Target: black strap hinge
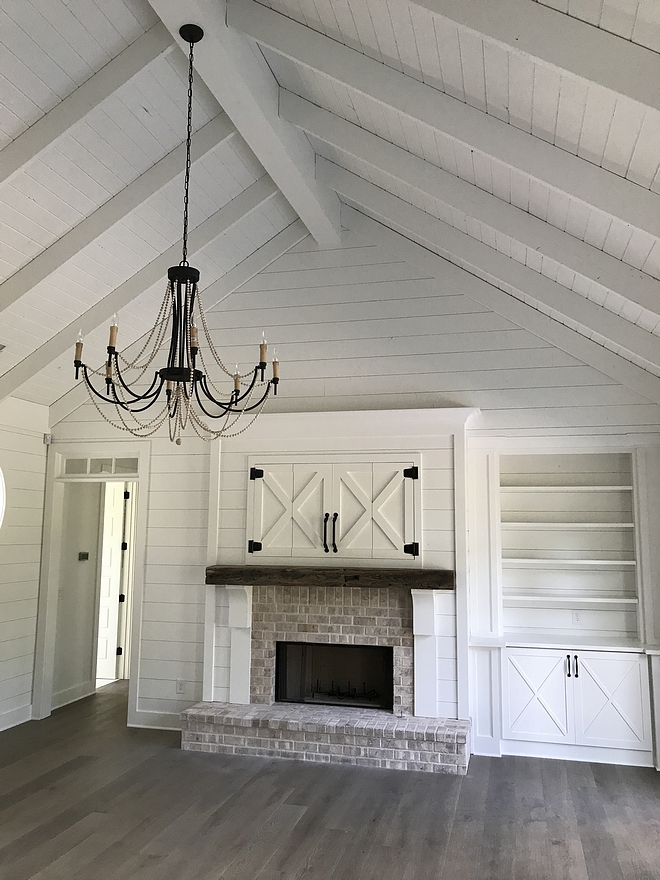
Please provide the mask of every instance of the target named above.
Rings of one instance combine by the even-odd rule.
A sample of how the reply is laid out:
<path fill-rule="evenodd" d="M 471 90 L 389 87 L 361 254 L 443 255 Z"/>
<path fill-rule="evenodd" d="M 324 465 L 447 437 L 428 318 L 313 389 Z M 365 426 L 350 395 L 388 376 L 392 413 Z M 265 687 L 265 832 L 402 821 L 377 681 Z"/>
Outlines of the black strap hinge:
<path fill-rule="evenodd" d="M 120 593 L 118 599 L 119 602 L 121 603 L 125 602 L 125 595 L 126 594 Z"/>
<path fill-rule="evenodd" d="M 249 540 L 248 543 L 248 552 L 251 553 L 258 552 L 262 550 L 262 543 L 257 541 Z"/>
<path fill-rule="evenodd" d="M 124 541 L 123 540 L 121 547 L 122 551 L 126 551 L 128 548 L 128 543 Z"/>
<path fill-rule="evenodd" d="M 129 500 L 130 498 L 130 492 L 128 491 L 124 491 L 124 500 Z"/>
<path fill-rule="evenodd" d="M 123 648 L 121 647 L 117 647 L 116 651 L 116 655 L 120 657 L 123 653 Z"/>
<path fill-rule="evenodd" d="M 404 544 L 403 550 L 405 554 L 411 555 L 415 557 L 419 556 L 419 542 L 412 542 L 414 543 Z"/>
<path fill-rule="evenodd" d="M 263 469 L 255 468 L 257 467 L 252 467 L 250 470 L 249 480 L 255 480 L 264 477 L 264 473 Z"/>
<path fill-rule="evenodd" d="M 410 478 L 416 481 L 419 477 L 419 467 L 415 465 L 410 467 L 403 470 L 403 474 L 404 478 Z"/>

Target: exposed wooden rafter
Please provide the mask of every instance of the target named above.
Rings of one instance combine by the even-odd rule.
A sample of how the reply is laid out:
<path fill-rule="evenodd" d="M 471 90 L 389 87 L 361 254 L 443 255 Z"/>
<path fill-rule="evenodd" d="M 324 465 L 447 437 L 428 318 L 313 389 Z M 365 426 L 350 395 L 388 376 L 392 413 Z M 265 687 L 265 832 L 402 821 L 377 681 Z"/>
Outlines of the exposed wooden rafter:
<path fill-rule="evenodd" d="M 606 253 L 457 177 L 340 117 L 282 89 L 280 97 L 280 112 L 283 117 L 314 137 L 375 168 L 423 194 L 427 194 L 445 204 L 562 265 L 574 272 L 601 285 L 644 308 L 660 314 L 659 284 L 656 280 Z"/>
<path fill-rule="evenodd" d="M 415 4 L 516 52 L 539 60 L 548 65 L 626 96 L 645 105 L 660 109 L 660 92 L 657 86 L 660 73 L 660 59 L 657 53 L 596 27 L 530 0 L 499 0 L 495 3 L 485 3 L 480 0 L 411 0 Z"/>
<path fill-rule="evenodd" d="M 323 246 L 335 245 L 340 241 L 339 202 L 335 194 L 318 183 L 314 176 L 314 155 L 306 137 L 278 117 L 277 102 L 277 83 L 265 62 L 245 37 L 226 25 L 224 0 L 212 4 L 201 0 L 188 0 L 184 9 L 178 0 L 151 0 L 151 4 L 176 40 L 186 49 L 178 33 L 180 25 L 190 21 L 201 26 L 205 33 L 204 40 L 195 48 L 195 67 L 212 93 L 232 120 L 242 136 L 319 244 Z"/>
<path fill-rule="evenodd" d="M 67 261 L 161 189 L 182 172 L 185 161 L 185 144 L 182 144 L 154 165 L 17 272 L 0 285 L 0 312 L 15 302 L 37 284 L 56 271 Z M 225 114 L 220 114 L 192 136 L 192 160 L 197 160 L 237 132 Z"/>
<path fill-rule="evenodd" d="M 596 210 L 617 218 L 655 237 L 660 237 L 660 215 L 657 195 L 610 172 L 464 103 L 330 38 L 250 0 L 233 0 L 228 7 L 228 20 L 231 25 L 277 53 L 336 81 L 378 103 L 467 145 L 472 149 L 572 197 Z"/>
<path fill-rule="evenodd" d="M 0 184 L 5 183 L 93 109 L 156 59 L 175 47 L 166 28 L 160 21 L 52 109 L 0 152 Z"/>
<path fill-rule="evenodd" d="M 177 242 L 105 297 L 0 377 L 0 401 L 9 396 L 24 383 L 62 354 L 74 343 L 78 329 L 88 334 L 151 286 L 166 278 L 167 269 L 180 261 L 181 243 Z M 256 181 L 191 232 L 189 240 L 189 253 L 194 254 L 278 194 L 278 189 L 267 175 Z"/>

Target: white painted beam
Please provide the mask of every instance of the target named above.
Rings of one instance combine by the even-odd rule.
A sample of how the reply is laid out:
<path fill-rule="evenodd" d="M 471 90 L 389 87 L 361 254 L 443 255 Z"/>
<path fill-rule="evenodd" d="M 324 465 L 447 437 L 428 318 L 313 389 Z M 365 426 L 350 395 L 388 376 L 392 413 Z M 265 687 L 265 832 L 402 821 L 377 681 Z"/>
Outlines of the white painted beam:
<path fill-rule="evenodd" d="M 57 270 L 83 248 L 88 245 L 175 178 L 185 167 L 185 143 L 172 151 L 31 261 L 0 285 L 0 313 L 44 279 Z M 221 113 L 193 135 L 191 147 L 193 163 L 221 143 L 237 133 L 226 114 Z"/>
<path fill-rule="evenodd" d="M 103 101 L 161 55 L 172 50 L 174 45 L 168 32 L 162 23 L 158 23 L 92 76 L 0 152 L 0 185 L 8 181 L 19 170 L 37 157 L 40 153 Z"/>
<path fill-rule="evenodd" d="M 340 242 L 339 202 L 335 194 L 318 183 L 314 175 L 314 156 L 312 148 L 304 135 L 279 118 L 277 107 L 278 89 L 276 81 L 258 49 L 241 34 L 226 25 L 224 0 L 187 0 L 183 8 L 179 0 L 150 0 L 152 6 L 172 34 L 187 53 L 188 45 L 182 42 L 178 32 L 183 23 L 192 22 L 204 28 L 204 38 L 194 49 L 195 68 L 270 176 L 321 246 L 333 246 Z"/>
<path fill-rule="evenodd" d="M 317 163 L 317 172 L 320 178 L 345 198 L 362 205 L 382 219 L 396 218 L 396 227 L 410 231 L 418 229 L 417 238 L 448 260 L 483 278 L 493 279 L 494 283 L 517 291 L 522 299 L 528 295 L 547 308 L 559 313 L 571 322 L 577 322 L 609 340 L 616 346 L 634 353 L 660 367 L 660 338 L 520 263 L 439 220 L 358 176 L 320 157 Z"/>
<path fill-rule="evenodd" d="M 209 313 L 224 300 L 309 235 L 302 221 L 298 219 L 285 229 L 278 233 L 265 244 L 203 291 L 205 313 Z M 88 393 L 83 383 L 79 383 L 49 407 L 49 425 L 54 426 L 89 399 Z M 146 335 L 135 341 L 134 345 L 140 346 L 145 339 Z"/>
<path fill-rule="evenodd" d="M 25 382 L 74 345 L 78 330 L 89 333 L 162 278 L 165 285 L 167 268 L 178 263 L 181 255 L 181 242 L 177 242 L 105 297 L 0 377 L 0 401 L 9 396 Z M 192 255 L 203 248 L 276 195 L 278 190 L 268 176 L 264 175 L 191 232 L 189 236 L 189 250 Z"/>
<path fill-rule="evenodd" d="M 481 0 L 411 0 L 411 2 L 501 45 L 511 51 L 542 61 L 548 65 L 604 87 L 648 106 L 660 109 L 660 56 L 654 51 L 530 0 L 499 0 L 485 3 Z"/>
<path fill-rule="evenodd" d="M 658 281 L 602 251 L 424 160 L 344 119 L 285 90 L 280 91 L 280 114 L 290 122 L 316 138 L 376 168 L 422 193 L 427 194 L 462 213 L 511 238 L 532 250 L 546 256 L 576 273 L 594 281 L 645 309 L 660 314 L 660 285 Z"/>
<path fill-rule="evenodd" d="M 449 227 L 397 198 L 367 183 L 374 192 L 363 192 L 351 179 L 349 187 L 351 191 L 350 199 L 370 213 L 376 215 L 377 220 L 344 204 L 342 210 L 342 222 L 345 227 L 367 238 L 379 246 L 416 266 L 484 306 L 635 391 L 656 403 L 660 403 L 660 379 L 648 372 L 546 315 L 542 312 L 471 273 L 469 268 L 454 264 L 444 255 L 445 247 L 444 236 Z M 377 198 L 377 193 L 382 193 L 384 199 Z"/>
<path fill-rule="evenodd" d="M 231 0 L 228 10 L 228 22 L 262 44 L 303 66 L 316 71 L 409 118 L 438 131 L 507 166 L 515 169 L 612 217 L 616 217 L 656 237 L 660 237 L 660 214 L 657 195 L 641 187 L 491 116 L 265 7 L 251 0 Z"/>

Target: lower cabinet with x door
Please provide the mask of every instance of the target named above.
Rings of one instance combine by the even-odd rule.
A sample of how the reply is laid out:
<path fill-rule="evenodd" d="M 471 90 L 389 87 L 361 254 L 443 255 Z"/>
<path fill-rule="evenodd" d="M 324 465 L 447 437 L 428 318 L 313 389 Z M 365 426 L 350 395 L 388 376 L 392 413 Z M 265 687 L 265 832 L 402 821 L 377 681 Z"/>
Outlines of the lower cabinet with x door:
<path fill-rule="evenodd" d="M 529 743 L 541 744 L 533 753 L 550 757 L 580 757 L 577 747 L 584 747 L 584 760 L 609 760 L 608 752 L 630 752 L 630 763 L 651 763 L 652 749 L 648 663 L 647 655 L 630 651 L 607 651 L 564 648 L 507 647 L 503 652 L 503 750 L 508 753 L 529 753 Z M 526 751 L 519 751 L 514 744 L 524 740 Z"/>

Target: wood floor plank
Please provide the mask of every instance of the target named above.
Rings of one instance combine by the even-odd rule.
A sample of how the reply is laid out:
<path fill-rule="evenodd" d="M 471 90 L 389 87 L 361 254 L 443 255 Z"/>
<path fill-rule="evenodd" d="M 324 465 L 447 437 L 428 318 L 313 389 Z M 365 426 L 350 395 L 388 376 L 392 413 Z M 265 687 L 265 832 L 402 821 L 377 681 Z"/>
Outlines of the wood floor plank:
<path fill-rule="evenodd" d="M 466 778 L 228 755 L 210 755 L 180 751 L 176 733 L 126 728 L 126 687 L 119 683 L 55 713 L 49 718 L 0 733 L 0 880 L 294 880 L 660 880 L 660 775 L 655 770 L 524 758 L 473 758 Z"/>

